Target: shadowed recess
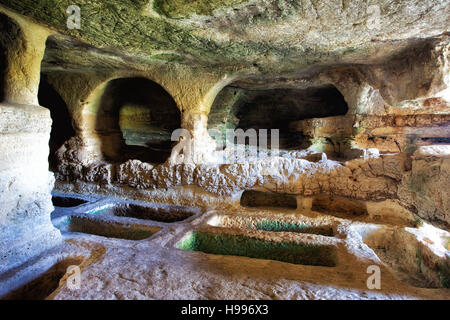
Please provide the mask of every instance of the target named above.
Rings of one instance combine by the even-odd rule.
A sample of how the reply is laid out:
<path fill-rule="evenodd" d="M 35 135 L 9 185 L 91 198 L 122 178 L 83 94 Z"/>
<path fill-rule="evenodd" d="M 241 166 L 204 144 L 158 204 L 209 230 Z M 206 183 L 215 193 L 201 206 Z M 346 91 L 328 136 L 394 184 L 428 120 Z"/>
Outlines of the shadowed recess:
<path fill-rule="evenodd" d="M 144 78 L 125 78 L 110 81 L 105 89 L 100 102 L 96 123 L 96 130 L 101 140 L 101 146 L 104 157 L 108 160 L 119 161 L 125 161 L 131 159 L 137 159 L 143 161 L 160 163 L 165 161 L 170 155 L 172 146 L 171 135 L 173 131 L 181 126 L 181 114 L 174 100 L 159 84 Z"/>
<path fill-rule="evenodd" d="M 292 209 L 297 209 L 297 203 L 296 196 L 287 194 L 279 194 L 275 193 L 258 191 L 254 190 L 248 190 L 243 192 L 240 202 L 241 206 L 248 207 L 276 207 Z"/>
<path fill-rule="evenodd" d="M 138 241 L 149 238 L 154 234 L 161 230 L 161 228 L 157 227 L 126 223 L 122 223 L 83 216 L 70 216 L 55 225 L 62 231 L 71 232 L 77 232 L 95 235 L 104 237 Z"/>
<path fill-rule="evenodd" d="M 284 88 L 276 89 L 244 89 L 228 86 L 221 91 L 215 100 L 211 109 L 208 122 L 208 129 L 213 129 L 223 134 L 213 138 L 218 142 L 223 144 L 225 140 L 225 133 L 227 129 L 241 129 L 245 131 L 249 129 L 268 129 L 268 147 L 270 147 L 270 129 L 279 129 L 280 140 L 279 144 L 280 148 L 288 149 L 295 148 L 304 148 L 309 146 L 309 140 L 304 137 L 302 133 L 290 128 L 290 123 L 296 121 L 307 119 L 344 115 L 348 112 L 348 106 L 342 94 L 334 86 L 314 87 L 306 89 L 288 89 Z"/>
<path fill-rule="evenodd" d="M 69 266 L 78 265 L 82 264 L 82 258 L 68 258 L 57 263 L 40 276 L 11 293 L 2 299 L 5 300 L 43 300 L 52 294 L 59 286 L 61 281 L 65 275 Z"/>
<path fill-rule="evenodd" d="M 274 232 L 290 232 L 299 233 L 316 234 L 326 236 L 334 236 L 334 232 L 332 227 L 328 226 L 320 226 L 318 227 L 309 225 L 304 223 L 300 223 L 284 221 L 268 220 L 263 220 L 265 221 L 258 222 L 253 225 L 249 225 L 249 229 L 253 229 Z"/>
<path fill-rule="evenodd" d="M 52 202 L 54 206 L 59 207 L 75 207 L 85 203 L 87 203 L 87 201 L 82 199 L 67 197 L 63 197 L 53 196 L 52 198 Z"/>
<path fill-rule="evenodd" d="M 49 147 L 50 147 L 49 161 L 50 169 L 55 172 L 57 164 L 56 152 L 65 142 L 75 135 L 75 132 L 72 125 L 72 119 L 65 102 L 59 94 L 49 83 L 46 76 L 42 74 L 39 86 L 38 96 L 39 104 L 44 107 L 50 110 L 50 114 L 52 119 L 52 127 L 50 135 Z"/>

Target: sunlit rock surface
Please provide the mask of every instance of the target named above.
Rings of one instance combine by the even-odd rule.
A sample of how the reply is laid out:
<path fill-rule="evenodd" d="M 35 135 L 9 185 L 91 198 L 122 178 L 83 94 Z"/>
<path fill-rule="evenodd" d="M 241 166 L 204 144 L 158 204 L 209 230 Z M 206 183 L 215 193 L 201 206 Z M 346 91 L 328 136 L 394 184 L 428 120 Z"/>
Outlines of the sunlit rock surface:
<path fill-rule="evenodd" d="M 374 1 L 204 0 L 77 1 L 80 11 L 80 28 L 68 28 L 71 0 L 0 0 L 0 297 L 10 299 L 152 299 L 175 298 L 210 299 L 449 299 L 450 273 L 450 195 L 447 189 L 450 181 L 450 79 L 449 62 L 450 0 Z M 68 288 L 66 269 L 78 265 L 85 281 L 79 291 Z M 368 266 L 380 266 L 383 278 L 381 291 L 367 288 Z M 237 131 L 259 134 L 258 147 L 250 137 L 240 140 L 226 134 Z"/>

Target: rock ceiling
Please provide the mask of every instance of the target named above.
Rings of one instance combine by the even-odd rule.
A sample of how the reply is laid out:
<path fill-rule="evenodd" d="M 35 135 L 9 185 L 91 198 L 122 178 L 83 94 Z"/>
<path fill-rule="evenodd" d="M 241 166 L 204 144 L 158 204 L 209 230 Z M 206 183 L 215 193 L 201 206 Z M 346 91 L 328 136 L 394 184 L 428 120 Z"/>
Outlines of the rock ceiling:
<path fill-rule="evenodd" d="M 428 39 L 445 35 L 450 30 L 450 0 L 423 0 L 403 1 L 381 0 L 333 0 L 329 1 L 311 0 L 203 0 L 194 2 L 186 0 L 106 0 L 100 1 L 80 0 L 76 3 L 81 9 L 81 29 L 67 29 L 67 8 L 73 4 L 73 0 L 1 0 L 0 4 L 26 16 L 56 31 L 48 40 L 46 54 L 43 65 L 43 70 L 73 69 L 77 70 L 146 69 L 147 65 L 165 63 L 182 64 L 215 70 L 238 71 L 257 78 L 296 75 L 320 68 L 339 65 L 380 63 L 391 57 L 405 54 L 411 46 L 418 46 Z"/>

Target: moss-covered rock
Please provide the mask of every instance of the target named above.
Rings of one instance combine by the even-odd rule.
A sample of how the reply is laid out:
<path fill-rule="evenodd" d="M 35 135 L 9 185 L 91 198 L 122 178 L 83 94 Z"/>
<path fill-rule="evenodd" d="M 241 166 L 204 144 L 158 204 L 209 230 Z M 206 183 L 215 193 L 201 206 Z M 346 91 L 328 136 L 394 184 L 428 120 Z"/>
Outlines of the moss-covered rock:
<path fill-rule="evenodd" d="M 321 1 L 265 0 L 216 0 L 212 1 L 164 0 L 150 1 L 146 0 L 130 1 L 105 0 L 101 1 L 79 0 L 76 4 L 81 8 L 81 30 L 67 28 L 67 8 L 75 3 L 70 0 L 4 0 L 1 4 L 82 43 L 82 47 L 98 60 L 100 55 L 110 60 L 112 54 L 125 59 L 133 59 L 145 64 L 165 62 L 193 64 L 224 69 L 231 68 L 266 74 L 278 73 L 291 74 L 312 65 L 328 65 L 340 63 L 365 63 L 393 55 L 409 45 L 409 39 L 436 36 L 448 30 L 448 7 L 445 1 L 401 1 L 393 3 L 386 0 L 377 0 L 371 4 L 378 6 L 383 14 L 380 21 L 380 28 L 371 28 L 367 2 L 359 0 L 343 6 L 340 1 L 332 1 L 328 6 Z M 413 23 L 420 27 L 410 28 Z"/>
<path fill-rule="evenodd" d="M 240 4 L 249 0 L 194 0 L 154 0 L 154 9 L 158 12 L 162 13 L 167 16 L 173 18 L 180 18 L 187 17 L 193 14 L 202 15 L 211 15 L 215 9 L 219 8 L 228 7 Z"/>

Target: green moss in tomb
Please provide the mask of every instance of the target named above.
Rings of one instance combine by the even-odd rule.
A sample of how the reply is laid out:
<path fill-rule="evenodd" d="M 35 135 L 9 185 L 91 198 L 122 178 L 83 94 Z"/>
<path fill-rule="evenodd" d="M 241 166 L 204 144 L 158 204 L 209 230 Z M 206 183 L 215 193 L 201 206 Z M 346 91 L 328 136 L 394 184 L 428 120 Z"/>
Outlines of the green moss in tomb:
<path fill-rule="evenodd" d="M 169 17 L 174 18 L 178 18 L 187 17 L 193 14 L 202 15 L 211 15 L 215 9 L 227 7 L 233 7 L 249 0 L 154 0 L 154 10 L 160 14 L 163 14 Z"/>
<path fill-rule="evenodd" d="M 278 242 L 268 241 L 241 235 L 218 234 L 203 232 L 193 232 L 188 238 L 179 242 L 176 247 L 183 250 L 198 251 L 210 254 L 241 256 L 252 258 L 274 260 L 295 264 L 308 265 L 325 266 L 332 267 L 336 266 L 336 255 L 335 248 L 330 246 L 306 244 L 307 243 L 285 242 Z"/>
<path fill-rule="evenodd" d="M 253 228 L 259 230 L 275 232 L 293 232 L 302 233 L 317 234 L 327 236 L 332 236 L 334 235 L 332 227 L 314 227 L 310 225 L 306 224 L 299 223 L 295 223 L 283 221 L 274 221 L 264 220 L 264 221 L 256 223 Z"/>
<path fill-rule="evenodd" d="M 264 220 L 264 221 L 256 223 L 255 225 L 255 229 L 259 230 L 270 231 L 279 232 L 284 231 L 291 232 L 302 231 L 302 230 L 310 228 L 312 226 L 305 224 L 301 224 L 282 221 L 274 221 Z"/>

